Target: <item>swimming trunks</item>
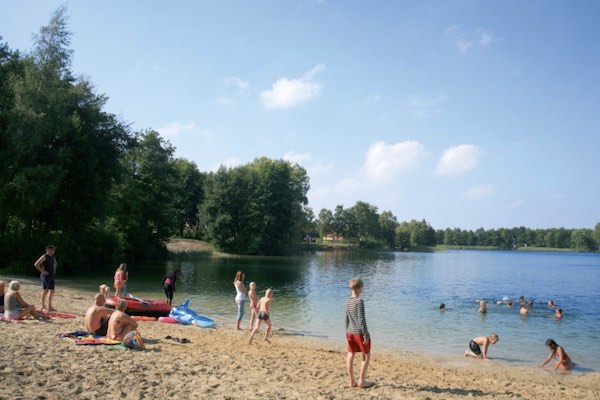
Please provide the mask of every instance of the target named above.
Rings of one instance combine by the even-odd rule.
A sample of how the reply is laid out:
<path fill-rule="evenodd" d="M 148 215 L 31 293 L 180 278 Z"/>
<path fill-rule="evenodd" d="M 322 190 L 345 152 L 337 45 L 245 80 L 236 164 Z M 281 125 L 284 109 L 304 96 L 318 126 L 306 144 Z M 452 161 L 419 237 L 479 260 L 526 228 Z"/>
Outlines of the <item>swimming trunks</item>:
<path fill-rule="evenodd" d="M 267 321 L 270 318 L 268 313 L 264 311 L 260 311 L 258 314 L 258 319 L 261 320 Z"/>
<path fill-rule="evenodd" d="M 364 340 L 364 336 L 360 334 L 346 334 L 348 352 L 352 353 L 356 353 L 360 352 L 365 354 L 369 354 L 371 349 L 371 339 L 365 345 Z"/>
<path fill-rule="evenodd" d="M 42 284 L 44 290 L 55 290 L 55 276 L 53 275 L 47 275 L 43 273 L 40 276 L 40 277 Z"/>
<path fill-rule="evenodd" d="M 109 318 L 101 318 L 101 325 L 96 331 L 90 332 L 94 335 L 102 336 L 106 336 L 107 335 L 108 323 Z"/>
<path fill-rule="evenodd" d="M 479 345 L 473 340 L 470 341 L 469 347 L 472 352 L 477 355 L 481 355 L 481 350 Z"/>

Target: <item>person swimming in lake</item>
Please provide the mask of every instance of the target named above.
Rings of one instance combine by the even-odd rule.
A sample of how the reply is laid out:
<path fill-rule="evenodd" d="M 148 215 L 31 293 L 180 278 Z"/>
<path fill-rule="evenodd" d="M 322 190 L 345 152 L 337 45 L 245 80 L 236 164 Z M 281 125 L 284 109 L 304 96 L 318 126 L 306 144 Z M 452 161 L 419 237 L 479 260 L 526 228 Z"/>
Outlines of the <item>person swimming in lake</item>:
<path fill-rule="evenodd" d="M 527 304 L 523 302 L 523 303 L 520 304 L 520 311 L 519 309 L 520 314 L 524 316 L 529 314 L 530 311 L 528 307 L 527 308 Z"/>
<path fill-rule="evenodd" d="M 444 303 L 441 303 L 439 306 L 439 311 L 442 312 L 446 311 L 446 307 Z"/>
<path fill-rule="evenodd" d="M 542 368 L 554 357 L 557 361 L 552 370 L 556 370 L 567 371 L 572 369 L 573 365 L 572 361 L 568 355 L 563 348 L 556 343 L 553 339 L 548 339 L 545 343 L 546 347 L 550 348 L 550 353 L 544 361 L 539 367 Z"/>
<path fill-rule="evenodd" d="M 488 361 L 490 360 L 487 356 L 487 351 L 490 344 L 495 344 L 498 342 L 499 338 L 496 333 L 492 333 L 489 337 L 487 336 L 480 336 L 475 338 L 470 341 L 468 350 L 465 350 L 464 355 L 466 357 L 481 358 Z M 483 347 L 483 349 L 480 348 Z"/>
<path fill-rule="evenodd" d="M 480 300 L 479 303 L 479 307 L 478 312 L 481 313 L 487 313 L 487 308 L 485 300 Z"/>
<path fill-rule="evenodd" d="M 558 307 L 560 308 L 556 308 L 554 315 L 555 318 L 559 320 L 563 318 L 563 313 L 562 308 Z"/>

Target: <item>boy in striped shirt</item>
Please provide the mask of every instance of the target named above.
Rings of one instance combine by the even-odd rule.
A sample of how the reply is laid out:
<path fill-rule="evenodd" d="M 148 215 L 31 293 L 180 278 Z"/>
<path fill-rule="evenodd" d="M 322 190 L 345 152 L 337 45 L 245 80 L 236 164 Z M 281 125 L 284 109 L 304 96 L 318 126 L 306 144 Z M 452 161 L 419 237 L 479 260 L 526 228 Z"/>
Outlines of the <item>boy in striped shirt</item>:
<path fill-rule="evenodd" d="M 349 280 L 349 287 L 352 291 L 352 296 L 346 300 L 346 317 L 345 321 L 346 331 L 346 337 L 348 345 L 347 365 L 347 369 L 350 381 L 350 387 L 370 388 L 374 383 L 366 380 L 365 377 L 370 357 L 371 342 L 366 322 L 363 299 L 358 298 L 364 289 L 364 284 L 360 278 L 356 277 Z M 357 382 L 354 377 L 353 370 L 354 355 L 359 352 L 363 354 L 363 359 L 360 367 L 359 378 Z"/>

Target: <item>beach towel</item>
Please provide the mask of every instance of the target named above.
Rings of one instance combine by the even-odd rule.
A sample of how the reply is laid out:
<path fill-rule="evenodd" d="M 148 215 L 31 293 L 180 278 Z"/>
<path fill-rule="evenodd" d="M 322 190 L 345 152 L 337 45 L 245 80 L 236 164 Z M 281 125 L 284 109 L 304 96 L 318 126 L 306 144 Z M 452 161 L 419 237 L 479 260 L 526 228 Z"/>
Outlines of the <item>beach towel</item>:
<path fill-rule="evenodd" d="M 56 334 L 57 338 L 66 339 L 72 341 L 77 345 L 120 345 L 122 341 L 109 339 L 103 336 L 95 336 L 86 331 L 74 331 L 72 332 L 68 332 Z"/>

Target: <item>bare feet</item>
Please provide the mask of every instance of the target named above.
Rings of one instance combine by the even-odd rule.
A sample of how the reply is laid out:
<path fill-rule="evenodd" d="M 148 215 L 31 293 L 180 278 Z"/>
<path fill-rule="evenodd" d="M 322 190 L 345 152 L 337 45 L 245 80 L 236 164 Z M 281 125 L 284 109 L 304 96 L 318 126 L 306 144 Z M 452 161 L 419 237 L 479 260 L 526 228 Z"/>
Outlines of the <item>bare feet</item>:
<path fill-rule="evenodd" d="M 366 381 L 365 380 L 362 384 L 358 384 L 358 387 L 364 389 L 369 388 L 373 386 L 374 386 L 374 382 Z"/>
<path fill-rule="evenodd" d="M 55 312 L 58 310 L 56 309 L 52 307 L 51 306 L 48 310 L 51 312 Z"/>
<path fill-rule="evenodd" d="M 351 382 L 349 386 L 351 388 L 357 387 L 357 383 L 355 382 Z"/>

